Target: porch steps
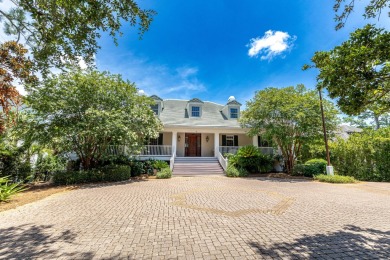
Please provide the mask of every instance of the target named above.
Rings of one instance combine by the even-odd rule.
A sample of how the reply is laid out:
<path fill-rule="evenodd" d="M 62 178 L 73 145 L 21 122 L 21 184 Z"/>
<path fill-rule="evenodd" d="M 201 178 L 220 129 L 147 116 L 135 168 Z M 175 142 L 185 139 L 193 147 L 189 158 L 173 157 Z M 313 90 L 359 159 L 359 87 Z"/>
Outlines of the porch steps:
<path fill-rule="evenodd" d="M 218 161 L 218 159 L 214 157 L 176 157 L 173 170 L 173 176 L 186 176 L 207 175 L 223 175 L 224 172 Z"/>

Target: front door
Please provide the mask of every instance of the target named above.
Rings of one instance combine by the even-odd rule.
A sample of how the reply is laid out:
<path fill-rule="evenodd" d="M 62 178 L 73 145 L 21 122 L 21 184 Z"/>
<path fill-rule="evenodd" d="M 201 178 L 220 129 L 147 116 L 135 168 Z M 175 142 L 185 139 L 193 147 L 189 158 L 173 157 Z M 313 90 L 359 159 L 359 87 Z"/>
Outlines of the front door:
<path fill-rule="evenodd" d="M 201 155 L 201 134 L 187 134 L 186 132 L 185 137 L 185 156 L 192 157 L 202 156 Z"/>

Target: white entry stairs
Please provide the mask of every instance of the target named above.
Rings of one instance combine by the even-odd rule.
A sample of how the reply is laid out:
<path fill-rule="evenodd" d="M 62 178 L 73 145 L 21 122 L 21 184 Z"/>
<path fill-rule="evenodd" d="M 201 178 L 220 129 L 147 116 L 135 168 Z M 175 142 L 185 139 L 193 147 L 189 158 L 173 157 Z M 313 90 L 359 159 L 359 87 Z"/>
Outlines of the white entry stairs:
<path fill-rule="evenodd" d="M 207 175 L 223 175 L 224 171 L 219 163 L 217 158 L 213 157 L 176 157 L 175 159 L 173 171 L 173 176 L 186 176 Z"/>

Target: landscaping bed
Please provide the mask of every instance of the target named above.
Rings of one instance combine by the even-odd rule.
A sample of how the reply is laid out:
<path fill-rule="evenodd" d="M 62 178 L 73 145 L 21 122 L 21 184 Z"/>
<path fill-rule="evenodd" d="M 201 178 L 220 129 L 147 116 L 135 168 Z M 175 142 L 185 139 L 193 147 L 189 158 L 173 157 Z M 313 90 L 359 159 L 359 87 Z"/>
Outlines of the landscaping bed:
<path fill-rule="evenodd" d="M 9 202 L 0 202 L 0 212 L 11 209 L 30 203 L 43 199 L 54 194 L 70 191 L 78 188 L 78 186 L 56 186 L 52 184 L 46 183 L 41 183 L 37 184 L 33 184 L 27 185 L 28 189 L 22 192 L 15 195 L 11 198 Z"/>
<path fill-rule="evenodd" d="M 313 178 L 303 176 L 299 176 L 289 175 L 285 173 L 280 173 L 275 172 L 271 173 L 253 173 L 248 175 L 248 177 L 261 177 L 270 178 L 287 179 L 298 179 L 309 180 L 313 180 Z"/>

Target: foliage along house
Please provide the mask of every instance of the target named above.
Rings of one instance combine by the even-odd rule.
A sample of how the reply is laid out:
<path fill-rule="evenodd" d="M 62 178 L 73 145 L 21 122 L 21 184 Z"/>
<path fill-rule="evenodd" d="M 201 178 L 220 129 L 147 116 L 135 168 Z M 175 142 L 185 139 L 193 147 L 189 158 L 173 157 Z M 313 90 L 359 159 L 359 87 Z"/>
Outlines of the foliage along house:
<path fill-rule="evenodd" d="M 260 147 L 263 153 L 273 153 L 273 147 L 268 147 L 267 142 L 263 142 L 259 136 L 251 137 L 247 136 L 247 129 L 243 129 L 238 122 L 241 104 L 231 96 L 225 105 L 222 105 L 194 98 L 189 100 L 162 99 L 154 94 L 151 98 L 156 102 L 151 108 L 160 119 L 164 128 L 157 139 L 150 139 L 140 157 L 145 159 L 149 158 L 165 160 L 170 160 L 172 168 L 175 161 L 186 158 L 213 158 L 217 159 L 223 168 L 226 169 L 226 161 L 222 155 L 226 153 L 235 153 L 239 147 L 247 145 L 254 145 Z"/>

